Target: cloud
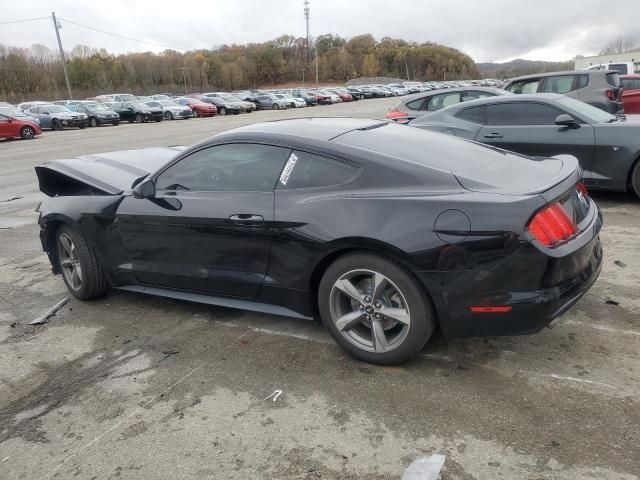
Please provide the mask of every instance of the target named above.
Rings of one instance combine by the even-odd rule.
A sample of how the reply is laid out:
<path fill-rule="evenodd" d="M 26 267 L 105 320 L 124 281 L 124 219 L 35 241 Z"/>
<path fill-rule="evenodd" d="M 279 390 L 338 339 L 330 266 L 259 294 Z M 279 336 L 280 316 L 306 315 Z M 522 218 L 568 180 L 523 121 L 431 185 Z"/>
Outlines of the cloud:
<path fill-rule="evenodd" d="M 418 42 L 433 41 L 461 49 L 478 61 L 498 60 L 518 57 L 545 60 L 567 60 L 578 54 L 595 54 L 614 38 L 635 32 L 640 10 L 639 0 L 619 0 L 608 6 L 597 0 L 548 0 L 509 2 L 490 0 L 479 2 L 458 2 L 453 6 L 436 0 L 405 0 L 401 2 L 389 0 L 311 0 L 311 32 L 317 34 L 332 32 L 346 37 L 368 32 L 379 38 L 389 36 Z M 222 44 L 260 42 L 285 34 L 305 36 L 305 26 L 302 0 L 192 0 L 178 4 L 164 0 L 114 0 L 107 2 L 79 2 L 75 0 L 31 0 L 27 2 L 2 1 L 2 22 L 50 15 L 52 9 L 63 20 L 62 39 L 67 50 L 80 43 L 114 52 L 154 50 L 159 51 L 161 47 L 113 37 L 68 23 L 64 19 L 149 42 L 186 49 L 207 48 Z M 50 19 L 35 22 L 0 26 L 0 43 L 25 47 L 39 42 L 55 49 L 55 36 Z"/>

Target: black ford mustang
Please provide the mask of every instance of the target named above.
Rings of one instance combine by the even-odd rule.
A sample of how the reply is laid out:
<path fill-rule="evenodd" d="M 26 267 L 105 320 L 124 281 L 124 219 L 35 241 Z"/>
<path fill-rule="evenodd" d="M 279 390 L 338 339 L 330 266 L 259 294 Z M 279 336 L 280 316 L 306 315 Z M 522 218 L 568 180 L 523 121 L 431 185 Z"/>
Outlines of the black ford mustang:
<path fill-rule="evenodd" d="M 574 157 L 533 159 L 439 134 L 373 120 L 336 118 L 290 120 L 252 125 L 222 133 L 189 148 L 151 148 L 51 161 L 36 168 L 41 190 L 49 196 L 39 207 L 42 244 L 56 273 L 61 273 L 71 293 L 82 300 L 97 297 L 108 287 L 289 316 L 311 318 L 319 315 L 338 343 L 361 360 L 386 364 L 401 363 L 419 352 L 437 327 L 446 336 L 521 334 L 538 331 L 569 308 L 587 291 L 599 274 L 602 256 L 599 235 L 603 217 L 580 182 L 580 171 Z"/>

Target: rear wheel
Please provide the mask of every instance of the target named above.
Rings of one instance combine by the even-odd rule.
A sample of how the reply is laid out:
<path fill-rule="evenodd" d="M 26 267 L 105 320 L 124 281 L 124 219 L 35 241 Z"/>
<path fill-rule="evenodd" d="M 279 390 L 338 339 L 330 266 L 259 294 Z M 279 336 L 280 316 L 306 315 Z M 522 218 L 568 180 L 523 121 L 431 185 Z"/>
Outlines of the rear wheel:
<path fill-rule="evenodd" d="M 115 121 L 111 124 L 114 126 L 118 126 L 120 122 L 119 121 Z"/>
<path fill-rule="evenodd" d="M 293 102 L 291 102 L 290 107 L 291 108 L 295 108 L 298 106 Z"/>
<path fill-rule="evenodd" d="M 193 117 L 198 117 L 201 115 L 197 112 L 199 111 L 194 110 L 193 113 Z"/>
<path fill-rule="evenodd" d="M 142 123 L 144 119 L 142 114 L 139 113 L 135 115 L 134 120 L 135 123 Z"/>
<path fill-rule="evenodd" d="M 164 119 L 167 120 L 172 120 L 173 118 L 173 116 L 171 112 L 170 111 L 166 111 L 164 114 Z"/>
<path fill-rule="evenodd" d="M 60 227 L 56 233 L 55 242 L 57 261 L 65 283 L 71 294 L 77 298 L 84 300 L 95 298 L 104 294 L 107 287 L 106 277 L 97 260 L 95 253 L 79 231 L 67 225 Z"/>
<path fill-rule="evenodd" d="M 636 196 L 640 197 L 640 160 L 638 160 L 632 172 L 631 181 L 631 185 Z"/>
<path fill-rule="evenodd" d="M 95 117 L 91 117 L 89 120 L 89 126 L 92 127 L 96 127 L 98 126 L 98 122 L 96 118 Z"/>
<path fill-rule="evenodd" d="M 20 130 L 20 134 L 21 138 L 26 140 L 34 138 L 35 134 L 35 130 L 32 127 L 26 126 Z"/>
<path fill-rule="evenodd" d="M 338 344 L 357 358 L 368 362 L 389 365 L 402 363 L 417 355 L 433 333 L 436 324 L 431 302 L 421 286 L 403 266 L 389 258 L 369 253 L 353 253 L 341 257 L 329 266 L 321 280 L 318 294 L 319 308 L 323 321 Z"/>
<path fill-rule="evenodd" d="M 225 116 L 227 113 L 227 109 L 225 107 L 221 107 L 218 111 L 219 114 L 223 116 Z"/>

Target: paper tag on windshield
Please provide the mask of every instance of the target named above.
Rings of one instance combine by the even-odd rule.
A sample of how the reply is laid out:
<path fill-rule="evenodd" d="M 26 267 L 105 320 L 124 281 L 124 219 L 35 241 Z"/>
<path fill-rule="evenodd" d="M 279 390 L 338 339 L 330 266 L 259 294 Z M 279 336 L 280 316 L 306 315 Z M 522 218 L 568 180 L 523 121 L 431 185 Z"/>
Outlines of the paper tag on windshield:
<path fill-rule="evenodd" d="M 280 184 L 286 185 L 293 169 L 297 161 L 297 156 L 292 152 L 284 167 L 280 177 Z"/>

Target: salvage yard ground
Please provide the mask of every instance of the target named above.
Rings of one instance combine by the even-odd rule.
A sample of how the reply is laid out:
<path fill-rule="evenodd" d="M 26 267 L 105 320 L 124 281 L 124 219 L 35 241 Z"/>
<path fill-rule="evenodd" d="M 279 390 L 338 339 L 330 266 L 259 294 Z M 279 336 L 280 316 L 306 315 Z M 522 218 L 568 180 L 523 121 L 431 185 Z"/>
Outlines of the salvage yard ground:
<path fill-rule="evenodd" d="M 533 336 L 444 340 L 438 337 L 428 344 L 420 358 L 402 367 L 378 367 L 353 360 L 315 323 L 112 291 L 103 299 L 85 303 L 72 299 L 44 325 L 27 325 L 68 295 L 60 277 L 54 277 L 39 244 L 34 209 L 40 198 L 33 166 L 49 159 L 150 146 L 192 143 L 220 131 L 253 122 L 308 115 L 381 118 L 396 99 L 380 99 L 299 111 L 261 112 L 238 116 L 45 133 L 33 141 L 0 142 L 0 480 L 61 478 L 98 479 L 398 479 L 413 460 L 436 452 L 446 455 L 443 480 L 548 479 L 640 479 L 640 454 L 640 201 L 630 195 L 594 193 L 606 219 L 602 235 L 605 257 L 602 273 L 594 288 L 553 328 Z"/>

